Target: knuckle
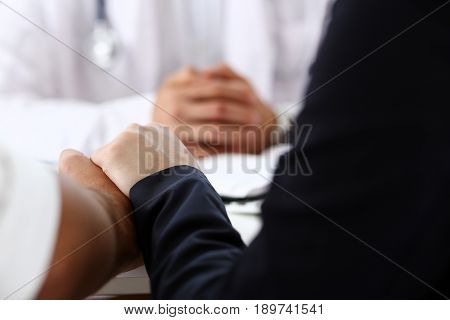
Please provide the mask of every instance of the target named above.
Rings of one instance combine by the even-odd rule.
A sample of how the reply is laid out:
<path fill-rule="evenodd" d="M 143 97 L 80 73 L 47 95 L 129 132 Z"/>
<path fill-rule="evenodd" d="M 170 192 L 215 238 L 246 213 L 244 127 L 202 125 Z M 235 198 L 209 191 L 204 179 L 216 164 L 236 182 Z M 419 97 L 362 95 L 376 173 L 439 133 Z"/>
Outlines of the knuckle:
<path fill-rule="evenodd" d="M 102 148 L 93 152 L 93 154 L 91 156 L 91 160 L 97 165 L 101 166 L 102 161 L 103 157 L 103 148 Z"/>
<path fill-rule="evenodd" d="M 222 102 L 219 102 L 215 104 L 213 110 L 213 117 L 219 119 L 223 118 L 226 114 L 227 112 L 227 108 L 226 104 Z"/>
<path fill-rule="evenodd" d="M 67 172 L 71 171 L 74 166 L 82 159 L 82 156 L 72 150 L 65 150 L 61 153 L 59 163 L 59 169 L 63 172 Z"/>
<path fill-rule="evenodd" d="M 182 108 L 178 105 L 176 105 L 173 109 L 171 113 L 172 113 L 172 115 L 176 118 L 181 118 L 183 116 L 183 112 Z"/>
<path fill-rule="evenodd" d="M 141 127 L 140 125 L 136 123 L 133 123 L 129 125 L 126 130 L 129 131 L 136 131 L 140 129 Z"/>

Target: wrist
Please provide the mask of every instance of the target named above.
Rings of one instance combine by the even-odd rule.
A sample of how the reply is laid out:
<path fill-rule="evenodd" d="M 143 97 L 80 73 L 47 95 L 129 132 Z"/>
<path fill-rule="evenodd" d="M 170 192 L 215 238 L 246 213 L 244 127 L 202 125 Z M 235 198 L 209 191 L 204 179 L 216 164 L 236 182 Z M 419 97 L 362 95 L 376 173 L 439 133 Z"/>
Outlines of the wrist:
<path fill-rule="evenodd" d="M 135 263 L 139 256 L 139 251 L 137 247 L 135 228 L 133 220 L 132 209 L 130 202 L 125 196 L 124 199 L 119 199 L 107 193 L 93 190 L 96 198 L 102 207 L 104 214 L 108 220 L 108 224 L 104 231 L 111 230 L 113 234 L 115 251 L 114 264 L 114 275 L 130 269 Z"/>

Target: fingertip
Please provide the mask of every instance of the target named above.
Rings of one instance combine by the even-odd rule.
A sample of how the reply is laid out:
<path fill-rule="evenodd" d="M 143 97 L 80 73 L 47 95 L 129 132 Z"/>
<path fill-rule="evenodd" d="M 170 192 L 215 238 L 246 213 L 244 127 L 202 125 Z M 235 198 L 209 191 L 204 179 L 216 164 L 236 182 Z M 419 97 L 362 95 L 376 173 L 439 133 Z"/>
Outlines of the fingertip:
<path fill-rule="evenodd" d="M 99 155 L 101 152 L 102 148 L 95 150 L 92 154 L 90 160 L 96 165 L 100 167 L 101 167 L 101 157 Z"/>
<path fill-rule="evenodd" d="M 140 128 L 140 125 L 136 123 L 131 123 L 131 124 L 127 126 L 126 130 L 129 131 L 134 131 Z"/>
<path fill-rule="evenodd" d="M 66 149 L 62 151 L 60 155 L 60 160 L 63 159 L 74 156 L 80 156 L 85 157 L 84 154 L 77 150 L 73 149 Z"/>
<path fill-rule="evenodd" d="M 59 159 L 59 170 L 62 172 L 68 172 L 72 166 L 72 164 L 76 161 L 84 160 L 87 159 L 85 155 L 79 151 L 78 150 L 70 149 L 66 149 L 61 152 Z"/>

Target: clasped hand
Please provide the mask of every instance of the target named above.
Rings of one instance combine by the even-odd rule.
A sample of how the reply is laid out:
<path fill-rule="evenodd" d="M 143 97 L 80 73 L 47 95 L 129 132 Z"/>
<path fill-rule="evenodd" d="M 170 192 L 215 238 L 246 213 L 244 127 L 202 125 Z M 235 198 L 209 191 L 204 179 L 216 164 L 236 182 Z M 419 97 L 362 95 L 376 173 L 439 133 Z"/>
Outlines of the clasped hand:
<path fill-rule="evenodd" d="M 128 199 L 131 188 L 141 180 L 155 173 L 174 166 L 185 165 L 197 167 L 197 163 L 194 157 L 177 137 L 168 128 L 157 125 L 143 126 L 133 124 L 120 134 L 110 143 L 95 151 L 90 160 L 79 152 L 72 150 L 67 150 L 63 152 L 60 159 L 59 170 L 62 175 L 67 176 L 83 187 L 97 194 L 101 204 L 109 215 L 119 239 L 118 250 L 122 252 L 123 261 L 119 269 L 123 271 L 131 269 L 141 263 L 139 251 L 136 244 L 135 231 L 133 222 L 131 205 Z"/>
<path fill-rule="evenodd" d="M 222 152 L 249 153 L 258 153 L 268 146 L 271 131 L 276 123 L 275 116 L 270 107 L 261 100 L 249 82 L 226 65 L 222 64 L 215 67 L 200 71 L 187 66 L 168 78 L 163 84 L 158 93 L 152 121 L 160 123 L 171 128 L 196 157 L 201 157 Z"/>

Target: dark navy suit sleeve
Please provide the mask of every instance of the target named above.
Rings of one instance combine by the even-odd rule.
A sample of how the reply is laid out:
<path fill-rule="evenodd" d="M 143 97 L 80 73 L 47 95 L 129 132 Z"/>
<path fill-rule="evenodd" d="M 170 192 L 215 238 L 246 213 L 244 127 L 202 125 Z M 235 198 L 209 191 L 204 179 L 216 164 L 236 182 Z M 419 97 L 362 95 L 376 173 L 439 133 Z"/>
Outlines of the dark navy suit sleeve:
<path fill-rule="evenodd" d="M 135 185 L 130 191 L 130 195 L 135 211 L 135 217 L 139 244 L 144 256 L 145 264 L 151 279 L 153 297 L 166 299 L 177 298 L 218 298 L 223 292 L 227 277 L 230 273 L 234 264 L 240 257 L 245 246 L 238 232 L 234 230 L 227 216 L 221 199 L 202 173 L 197 169 L 187 166 L 180 166 L 170 168 L 146 178 Z"/>

